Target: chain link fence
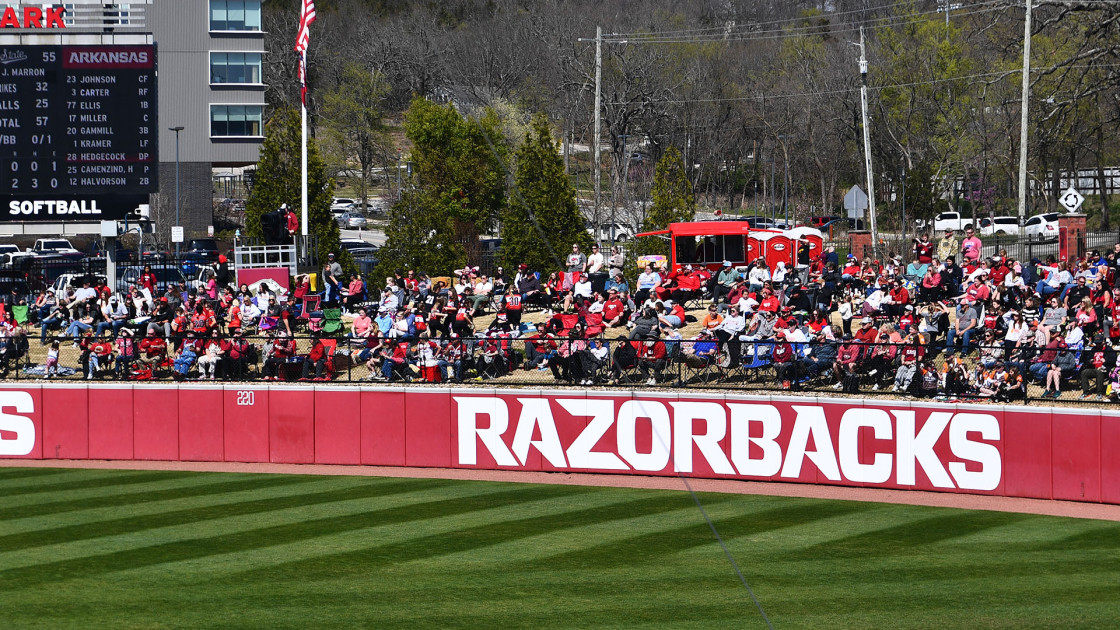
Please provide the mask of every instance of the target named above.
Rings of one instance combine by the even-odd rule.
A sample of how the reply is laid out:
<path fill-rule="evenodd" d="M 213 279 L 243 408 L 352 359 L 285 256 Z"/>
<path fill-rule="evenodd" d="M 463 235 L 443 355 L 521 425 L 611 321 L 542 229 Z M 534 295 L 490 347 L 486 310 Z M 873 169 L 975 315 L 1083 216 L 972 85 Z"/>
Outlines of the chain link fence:
<path fill-rule="evenodd" d="M 839 343 L 788 343 L 771 341 L 663 340 L 521 338 L 483 337 L 431 341 L 297 335 L 280 345 L 272 336 L 218 337 L 202 341 L 180 335 L 147 343 L 141 333 L 127 341 L 111 339 L 107 337 L 47 337 L 46 344 L 24 338 L 4 338 L 0 374 L 8 380 L 115 381 L 279 381 L 326 380 L 342 383 L 484 383 L 490 386 L 688 388 L 773 393 L 795 392 L 951 400 L 1031 401 L 1055 397 L 1044 387 L 1048 377 L 1058 383 L 1061 400 L 1093 403 L 1116 401 L 1120 390 L 1120 368 L 1115 368 L 1116 354 L 1107 348 L 1103 366 L 1094 368 L 1093 353 L 1076 348 L 1055 350 L 1007 345 L 973 346 L 967 355 L 946 352 L 944 345 L 855 344 L 856 356 Z"/>

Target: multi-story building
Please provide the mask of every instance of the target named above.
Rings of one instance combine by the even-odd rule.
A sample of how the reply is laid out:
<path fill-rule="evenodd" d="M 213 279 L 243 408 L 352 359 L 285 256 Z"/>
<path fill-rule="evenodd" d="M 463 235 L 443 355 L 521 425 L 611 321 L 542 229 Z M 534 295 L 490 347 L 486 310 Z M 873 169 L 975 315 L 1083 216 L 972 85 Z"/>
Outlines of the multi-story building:
<path fill-rule="evenodd" d="M 171 128 L 179 127 L 179 153 L 182 224 L 188 233 L 204 231 L 211 218 L 213 191 L 212 168 L 245 166 L 257 162 L 264 131 L 265 88 L 263 81 L 264 34 L 261 28 L 261 0 L 151 0 L 150 23 L 158 53 L 160 101 L 160 177 L 162 194 L 158 200 L 153 199 L 153 217 L 159 225 L 166 225 L 174 209 L 175 157 L 176 134 Z"/>
<path fill-rule="evenodd" d="M 158 121 L 158 192 L 150 196 L 151 213 L 159 233 L 166 239 L 176 221 L 176 182 L 179 190 L 179 222 L 189 235 L 204 232 L 212 217 L 213 168 L 256 164 L 263 136 L 265 97 L 262 64 L 265 49 L 261 21 L 261 0 L 72 0 L 55 4 L 37 0 L 0 0 L 0 46 L 16 50 L 21 46 L 79 46 L 156 45 Z M 29 233 L 98 233 L 100 224 L 84 217 L 19 224 L 16 217 L 6 217 L 0 232 Z M 61 21 L 46 22 L 48 9 L 56 18 L 61 7 Z M 122 92 L 109 100 L 130 98 Z M 22 128 L 18 133 L 29 134 L 36 130 Z"/>

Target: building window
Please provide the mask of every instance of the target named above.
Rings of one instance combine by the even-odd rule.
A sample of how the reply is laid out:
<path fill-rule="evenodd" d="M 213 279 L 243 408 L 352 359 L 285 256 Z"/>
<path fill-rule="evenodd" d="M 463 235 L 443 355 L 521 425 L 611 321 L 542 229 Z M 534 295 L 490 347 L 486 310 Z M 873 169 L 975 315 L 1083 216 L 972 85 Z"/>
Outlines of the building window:
<path fill-rule="evenodd" d="M 263 137 L 263 105 L 210 105 L 211 137 Z"/>
<path fill-rule="evenodd" d="M 262 53 L 211 52 L 210 56 L 211 84 L 261 84 L 262 68 Z"/>
<path fill-rule="evenodd" d="M 104 21 L 106 25 L 130 25 L 130 7 L 128 3 L 114 3 L 104 5 Z"/>
<path fill-rule="evenodd" d="M 261 31 L 261 0 L 210 0 L 210 31 Z"/>

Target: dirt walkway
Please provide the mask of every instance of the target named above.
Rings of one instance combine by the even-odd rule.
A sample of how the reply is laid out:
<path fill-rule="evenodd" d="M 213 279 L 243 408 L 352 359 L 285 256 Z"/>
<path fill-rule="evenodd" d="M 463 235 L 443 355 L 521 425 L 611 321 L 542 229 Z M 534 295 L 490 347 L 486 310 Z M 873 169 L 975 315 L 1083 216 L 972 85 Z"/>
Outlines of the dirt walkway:
<path fill-rule="evenodd" d="M 150 470 L 364 476 L 451 479 L 614 487 L 684 490 L 685 485 L 681 478 L 620 475 L 391 467 L 207 462 L 68 460 L 10 460 L 0 460 L 0 467 L 21 467 Z M 697 492 L 710 492 L 861 501 L 1048 515 L 1055 516 L 1120 521 L 1120 505 L 915 491 L 843 487 L 806 484 L 697 479 L 691 478 L 687 481 Z"/>

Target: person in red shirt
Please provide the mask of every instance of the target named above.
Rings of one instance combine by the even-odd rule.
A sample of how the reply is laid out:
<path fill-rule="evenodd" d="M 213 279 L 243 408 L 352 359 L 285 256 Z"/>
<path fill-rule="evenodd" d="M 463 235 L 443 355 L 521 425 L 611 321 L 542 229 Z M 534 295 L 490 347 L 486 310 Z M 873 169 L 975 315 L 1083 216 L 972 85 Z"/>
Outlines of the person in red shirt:
<path fill-rule="evenodd" d="M 272 339 L 266 351 L 264 365 L 262 369 L 263 380 L 270 381 L 278 381 L 283 380 L 280 374 L 280 369 L 296 352 L 295 340 L 290 338 L 281 331 L 276 337 Z"/>
<path fill-rule="evenodd" d="M 656 385 L 668 363 L 667 356 L 667 350 L 664 343 L 655 336 L 648 336 L 641 344 L 638 349 L 638 365 L 643 378 L 647 378 L 647 385 Z"/>
<path fill-rule="evenodd" d="M 686 265 L 685 272 L 677 276 L 677 287 L 670 292 L 670 297 L 673 302 L 682 304 L 693 298 L 693 296 L 699 295 L 702 286 L 701 281 L 692 269 L 690 265 Z"/>
<path fill-rule="evenodd" d="M 892 281 L 889 293 L 890 302 L 888 306 L 888 312 L 893 317 L 898 317 L 902 315 L 907 305 L 909 305 L 911 297 L 907 288 L 900 283 L 897 279 Z"/>
<path fill-rule="evenodd" d="M 509 323 L 512 328 L 518 328 L 521 323 L 523 310 L 522 295 L 515 291 L 505 296 L 505 313 Z"/>
<path fill-rule="evenodd" d="M 863 348 L 863 352 L 860 357 L 860 361 L 870 356 L 875 344 L 878 340 L 879 332 L 874 325 L 873 319 L 869 317 L 864 317 L 861 321 L 861 328 L 854 333 L 855 343 Z"/>
<path fill-rule="evenodd" d="M 312 347 L 308 354 L 304 359 L 301 380 L 308 380 L 312 367 L 315 371 L 314 380 L 316 381 L 329 380 L 329 377 L 324 377 L 324 369 L 329 376 L 331 371 L 331 360 L 330 351 L 319 337 L 316 335 L 312 337 Z"/>
<path fill-rule="evenodd" d="M 833 365 L 834 373 L 838 379 L 833 389 L 840 389 L 855 380 L 853 377 L 858 369 L 861 347 L 855 342 L 851 334 L 846 334 L 837 353 L 837 358 Z M 845 387 L 846 390 L 859 388 Z"/>
<path fill-rule="evenodd" d="M 286 228 L 289 238 L 293 240 L 299 230 L 300 226 L 299 219 L 295 212 L 288 208 L 285 203 L 286 217 Z"/>
<path fill-rule="evenodd" d="M 764 287 L 761 293 L 761 297 L 759 300 L 759 305 L 757 310 L 777 313 L 780 307 L 780 299 L 774 295 L 772 290 L 768 287 Z"/>
<path fill-rule="evenodd" d="M 617 289 L 611 289 L 608 293 L 608 299 L 604 304 L 602 315 L 603 325 L 607 328 L 626 325 L 626 309 L 625 305 L 619 297 Z"/>
<path fill-rule="evenodd" d="M 147 289 L 150 294 L 155 297 L 157 292 L 158 280 L 155 274 L 153 273 L 150 265 L 145 265 L 143 272 L 138 280 L 141 287 Z"/>
<path fill-rule="evenodd" d="M 149 329 L 146 337 L 142 339 L 139 345 L 140 354 L 137 362 L 149 368 L 162 361 L 166 355 L 167 349 L 167 343 L 162 337 L 158 336 L 157 331 L 153 329 Z"/>

